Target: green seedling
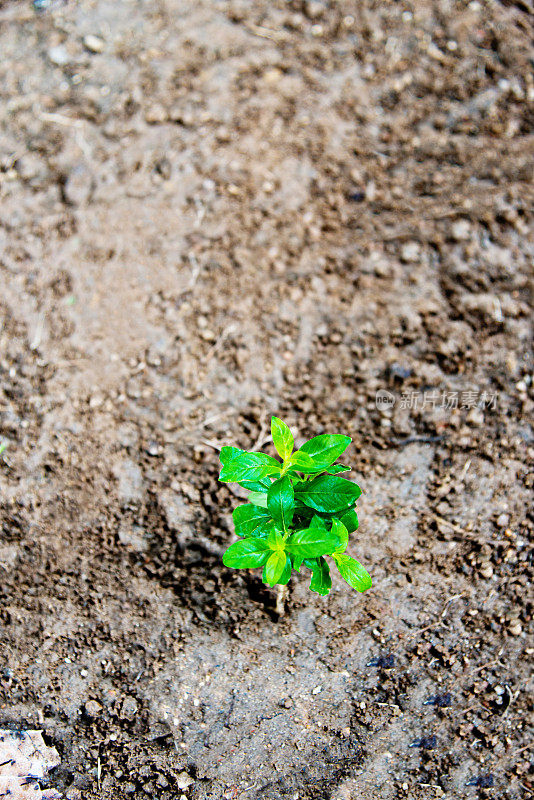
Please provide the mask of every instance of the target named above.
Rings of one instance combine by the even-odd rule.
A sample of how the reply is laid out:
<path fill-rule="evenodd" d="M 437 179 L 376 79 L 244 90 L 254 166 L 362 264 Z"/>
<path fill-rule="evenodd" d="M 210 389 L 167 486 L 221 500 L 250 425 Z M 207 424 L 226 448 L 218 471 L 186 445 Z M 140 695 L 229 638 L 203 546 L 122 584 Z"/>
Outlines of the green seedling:
<path fill-rule="evenodd" d="M 235 531 L 240 538 L 225 551 L 222 562 L 229 568 L 242 569 L 263 568 L 263 581 L 270 586 L 287 584 L 294 568 L 299 573 L 303 566 L 311 570 L 310 591 L 327 596 L 331 587 L 330 567 L 325 557 L 331 558 L 344 580 L 361 593 L 371 587 L 371 578 L 360 563 L 345 553 L 351 533 L 359 527 L 355 509 L 361 490 L 356 484 L 340 476 L 351 468 L 335 463 L 351 442 L 350 437 L 338 434 L 316 436 L 294 451 L 294 438 L 288 426 L 279 418 L 271 417 L 272 441 L 281 460 L 261 452 L 250 452 L 233 447 L 223 447 L 220 454 L 221 468 L 219 481 L 236 483 L 249 491 L 248 502 L 237 507 L 233 512 Z"/>
<path fill-rule="evenodd" d="M 0 443 L 0 455 L 6 450 L 7 446 L 7 444 L 6 443 L 2 443 L 1 445 Z"/>

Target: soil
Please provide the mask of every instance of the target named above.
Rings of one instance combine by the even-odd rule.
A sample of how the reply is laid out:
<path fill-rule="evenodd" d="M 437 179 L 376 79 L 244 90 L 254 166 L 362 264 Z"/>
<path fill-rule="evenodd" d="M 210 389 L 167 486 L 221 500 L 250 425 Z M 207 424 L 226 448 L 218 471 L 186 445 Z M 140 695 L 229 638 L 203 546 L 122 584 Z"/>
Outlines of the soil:
<path fill-rule="evenodd" d="M 533 549 L 532 225 L 534 153 L 531 2 L 436 0 L 405 2 L 191 0 L 43 2 L 0 2 L 0 441 L 8 445 L 0 460 L 0 727 L 42 729 L 62 757 L 51 783 L 70 800 L 85 798 L 372 800 L 532 796 Z M 360 527 L 349 548 L 373 576 L 373 589 L 360 596 L 337 578 L 328 598 L 310 594 L 305 574 L 292 579 L 285 614 L 277 616 L 275 592 L 262 585 L 259 573 L 226 570 L 220 555 L 233 538 L 230 515 L 239 491 L 217 482 L 219 446 L 269 447 L 270 414 L 281 415 L 303 438 L 325 432 L 349 433 L 354 478 L 361 486 Z M 376 402 L 376 392 L 389 391 L 393 404 Z"/>

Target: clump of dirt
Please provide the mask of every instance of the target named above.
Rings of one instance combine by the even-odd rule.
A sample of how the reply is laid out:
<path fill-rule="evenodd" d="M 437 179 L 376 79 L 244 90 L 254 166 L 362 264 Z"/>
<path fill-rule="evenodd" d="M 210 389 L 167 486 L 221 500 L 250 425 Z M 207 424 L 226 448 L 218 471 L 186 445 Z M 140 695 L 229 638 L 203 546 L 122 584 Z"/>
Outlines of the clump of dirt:
<path fill-rule="evenodd" d="M 68 798 L 210 798 L 375 799 L 492 796 L 513 800 L 533 792 L 528 692 L 532 687 L 532 472 L 532 125 L 531 22 L 526 3 L 430 2 L 411 4 L 237 0 L 145 3 L 81 2 L 0 3 L 0 274 L 0 442 L 8 444 L 0 459 L 0 617 L 1 623 L 0 724 L 11 729 L 43 729 L 62 757 L 51 783 Z M 369 569 L 375 585 L 362 597 L 336 582 L 328 598 L 310 597 L 304 575 L 292 580 L 286 616 L 278 618 L 274 595 L 255 574 L 235 574 L 223 567 L 220 555 L 231 540 L 234 489 L 217 483 L 219 446 L 268 447 L 270 413 L 281 415 L 303 438 L 328 431 L 352 435 L 351 462 L 361 487 L 360 528 L 349 549 Z"/>

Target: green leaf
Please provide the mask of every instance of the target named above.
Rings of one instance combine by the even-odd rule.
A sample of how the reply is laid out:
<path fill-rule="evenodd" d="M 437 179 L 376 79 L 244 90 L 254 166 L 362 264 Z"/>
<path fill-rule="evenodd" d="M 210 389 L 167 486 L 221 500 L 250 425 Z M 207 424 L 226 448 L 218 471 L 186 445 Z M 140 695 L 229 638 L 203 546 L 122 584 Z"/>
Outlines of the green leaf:
<path fill-rule="evenodd" d="M 362 492 L 359 487 L 350 481 L 336 476 L 322 475 L 307 483 L 299 486 L 296 497 L 310 507 L 319 512 L 330 513 L 343 511 L 353 505 Z"/>
<path fill-rule="evenodd" d="M 272 481 L 269 477 L 267 477 L 260 480 L 254 481 L 240 481 L 240 485 L 244 488 L 256 492 L 264 492 L 266 493 Z"/>
<path fill-rule="evenodd" d="M 221 449 L 219 457 L 222 464 L 225 464 L 232 460 L 238 456 L 246 453 L 246 451 L 240 449 L 235 447 L 225 446 Z"/>
<path fill-rule="evenodd" d="M 278 529 L 274 528 L 273 530 L 269 532 L 267 539 L 267 545 L 271 550 L 276 551 L 284 551 L 286 544 L 286 538 Z"/>
<path fill-rule="evenodd" d="M 248 499 L 249 503 L 262 508 L 267 508 L 267 492 L 250 492 Z"/>
<path fill-rule="evenodd" d="M 289 581 L 291 576 L 292 570 L 292 565 L 291 558 L 286 553 L 286 563 L 283 571 L 278 581 L 279 584 L 286 585 Z"/>
<path fill-rule="evenodd" d="M 327 525 L 323 518 L 319 517 L 318 515 L 314 514 L 309 524 L 309 528 L 319 528 L 327 531 Z"/>
<path fill-rule="evenodd" d="M 354 510 L 350 510 L 343 515 L 339 518 L 343 524 L 347 529 L 348 533 L 352 533 L 358 529 L 359 525 L 357 514 Z"/>
<path fill-rule="evenodd" d="M 266 454 L 262 453 L 252 453 L 245 452 L 235 455 L 224 462 L 220 473 L 219 480 L 223 482 L 233 482 L 238 483 L 242 481 L 255 481 L 270 475 L 280 474 L 281 466 L 277 460 Z"/>
<path fill-rule="evenodd" d="M 363 592 L 370 588 L 372 584 L 371 577 L 360 563 L 346 554 L 334 553 L 332 556 L 341 575 L 350 586 L 359 592 Z"/>
<path fill-rule="evenodd" d="M 271 419 L 271 433 L 274 445 L 278 453 L 283 460 L 286 460 L 291 454 L 294 444 L 294 438 L 288 426 L 280 419 L 274 416 Z"/>
<path fill-rule="evenodd" d="M 351 470 L 351 467 L 339 464 L 333 464 L 325 470 L 329 474 L 334 475 L 343 473 Z"/>
<path fill-rule="evenodd" d="M 235 533 L 241 537 L 248 537 L 259 536 L 268 532 L 269 527 L 272 523 L 271 515 L 267 511 L 252 504 L 244 504 L 234 509 L 233 514 L 233 519 L 235 527 Z"/>
<path fill-rule="evenodd" d="M 272 553 L 265 564 L 263 575 L 263 581 L 272 587 L 279 582 L 286 568 L 287 562 L 287 556 L 285 552 L 277 550 Z"/>
<path fill-rule="evenodd" d="M 303 445 L 300 450 L 312 457 L 315 463 L 317 468 L 323 469 L 333 464 L 336 460 L 345 450 L 352 441 L 350 437 L 338 434 L 330 435 L 325 434 L 313 438 Z"/>
<path fill-rule="evenodd" d="M 223 556 L 223 561 L 224 565 L 230 568 L 255 568 L 264 566 L 266 564 L 271 552 L 268 546 L 265 538 L 249 538 L 242 539 L 232 544 L 225 552 Z"/>
<path fill-rule="evenodd" d="M 333 553 L 336 548 L 339 544 L 339 539 L 333 532 L 314 527 L 299 531 L 290 536 L 286 543 L 286 548 L 289 553 L 298 558 L 311 558 Z"/>
<path fill-rule="evenodd" d="M 323 596 L 328 595 L 332 584 L 329 565 L 323 557 L 320 557 L 312 561 L 306 560 L 305 563 L 312 571 L 312 576 L 310 584 L 310 590 Z"/>
<path fill-rule="evenodd" d="M 332 532 L 337 536 L 339 540 L 339 544 L 336 548 L 335 553 L 343 553 L 346 549 L 349 539 L 348 532 L 344 524 L 338 519 L 334 518 L 332 521 Z"/>
<path fill-rule="evenodd" d="M 307 474 L 312 474 L 317 471 L 317 467 L 313 459 L 307 454 L 301 451 L 296 451 L 291 457 L 289 463 L 290 469 Z"/>
<path fill-rule="evenodd" d="M 274 482 L 268 490 L 267 499 L 267 506 L 271 515 L 275 521 L 283 530 L 287 532 L 292 521 L 294 510 L 294 491 L 289 477 L 285 476 Z"/>

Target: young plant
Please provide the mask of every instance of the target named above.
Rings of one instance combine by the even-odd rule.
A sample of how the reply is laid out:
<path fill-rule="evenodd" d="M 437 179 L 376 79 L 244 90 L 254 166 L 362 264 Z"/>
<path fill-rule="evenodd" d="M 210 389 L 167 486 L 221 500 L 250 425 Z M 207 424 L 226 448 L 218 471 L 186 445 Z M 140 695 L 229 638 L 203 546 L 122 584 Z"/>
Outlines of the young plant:
<path fill-rule="evenodd" d="M 330 567 L 325 557 L 330 557 L 346 582 L 360 593 L 371 587 L 371 578 L 360 563 L 345 553 L 351 533 L 359 527 L 355 507 L 361 491 L 356 484 L 339 476 L 352 468 L 335 463 L 351 442 L 350 437 L 338 434 L 316 436 L 294 451 L 294 435 L 280 418 L 271 417 L 271 429 L 273 442 L 281 461 L 265 453 L 244 451 L 234 447 L 223 447 L 220 454 L 221 468 L 219 481 L 237 483 L 249 491 L 248 502 L 233 510 L 235 532 L 241 538 L 225 551 L 222 562 L 229 568 L 263 568 L 263 581 L 270 586 L 287 584 L 294 568 L 299 573 L 303 565 L 312 571 L 310 590 L 326 596 L 331 588 Z"/>

